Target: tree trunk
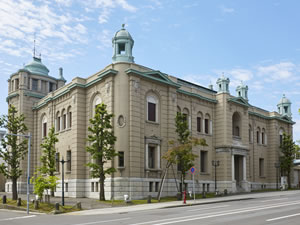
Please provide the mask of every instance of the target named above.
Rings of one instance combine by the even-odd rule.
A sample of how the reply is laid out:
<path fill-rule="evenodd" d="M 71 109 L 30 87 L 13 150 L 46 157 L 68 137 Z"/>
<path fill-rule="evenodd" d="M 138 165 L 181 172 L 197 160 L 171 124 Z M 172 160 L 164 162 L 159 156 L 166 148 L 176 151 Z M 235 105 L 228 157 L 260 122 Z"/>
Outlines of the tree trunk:
<path fill-rule="evenodd" d="M 101 174 L 100 177 L 99 181 L 100 185 L 100 189 L 99 198 L 100 201 L 105 201 L 105 196 L 104 183 L 105 177 L 104 179 L 104 174 Z"/>
<path fill-rule="evenodd" d="M 287 176 L 288 185 L 288 189 L 292 188 L 291 187 L 291 182 L 290 175 L 290 171 L 288 171 Z"/>
<path fill-rule="evenodd" d="M 51 193 L 51 197 L 54 197 L 54 189 L 52 188 L 50 192 Z"/>
<path fill-rule="evenodd" d="M 16 178 L 12 178 L 12 200 L 17 200 L 18 199 L 17 186 L 17 179 Z"/>

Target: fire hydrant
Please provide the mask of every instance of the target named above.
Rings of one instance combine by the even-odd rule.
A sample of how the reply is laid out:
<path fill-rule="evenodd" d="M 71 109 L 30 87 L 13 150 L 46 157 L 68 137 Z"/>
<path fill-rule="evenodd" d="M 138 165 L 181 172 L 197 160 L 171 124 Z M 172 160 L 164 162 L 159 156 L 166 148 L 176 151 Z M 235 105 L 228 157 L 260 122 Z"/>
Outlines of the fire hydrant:
<path fill-rule="evenodd" d="M 183 192 L 184 197 L 183 200 L 183 204 L 186 204 L 186 191 Z"/>

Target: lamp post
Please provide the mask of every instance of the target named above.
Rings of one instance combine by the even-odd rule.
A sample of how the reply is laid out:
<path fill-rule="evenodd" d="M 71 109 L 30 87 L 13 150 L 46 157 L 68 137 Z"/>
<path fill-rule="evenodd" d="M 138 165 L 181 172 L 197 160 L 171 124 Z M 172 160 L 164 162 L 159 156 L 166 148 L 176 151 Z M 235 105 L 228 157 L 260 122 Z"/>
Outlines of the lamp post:
<path fill-rule="evenodd" d="M 61 163 L 62 165 L 62 206 L 64 206 L 64 163 L 71 161 L 69 160 L 65 161 L 62 155 L 62 160 L 59 161 L 59 158 L 56 158 L 56 161 Z"/>
<path fill-rule="evenodd" d="M 276 190 L 278 190 L 278 170 L 280 166 L 280 163 L 279 162 L 275 162 L 274 165 L 276 169 Z"/>
<path fill-rule="evenodd" d="M 29 198 L 30 192 L 29 194 L 30 180 L 30 162 L 31 144 L 31 135 L 29 132 L 27 135 L 19 134 L 6 133 L 6 131 L 0 131 L 0 136 L 1 140 L 6 136 L 8 135 L 11 136 L 23 137 L 28 138 L 28 151 L 27 168 L 27 214 L 29 214 Z"/>
<path fill-rule="evenodd" d="M 215 193 L 217 193 L 217 174 L 216 167 L 218 167 L 219 165 L 219 160 L 212 160 L 212 166 L 214 166 L 215 168 Z"/>

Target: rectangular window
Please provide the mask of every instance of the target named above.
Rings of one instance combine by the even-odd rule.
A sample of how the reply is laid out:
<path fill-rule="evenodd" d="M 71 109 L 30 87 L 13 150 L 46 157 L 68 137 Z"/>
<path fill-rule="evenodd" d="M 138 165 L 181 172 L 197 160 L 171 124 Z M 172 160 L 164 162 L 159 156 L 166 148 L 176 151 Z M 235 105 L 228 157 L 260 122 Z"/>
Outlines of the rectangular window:
<path fill-rule="evenodd" d="M 32 89 L 33 91 L 37 91 L 38 89 L 38 80 L 36 79 L 32 79 Z"/>
<path fill-rule="evenodd" d="M 262 133 L 262 144 L 265 144 L 265 135 L 266 134 Z"/>
<path fill-rule="evenodd" d="M 209 120 L 207 119 L 205 119 L 205 133 L 208 134 L 209 134 Z"/>
<path fill-rule="evenodd" d="M 197 132 L 201 132 L 201 117 L 197 117 Z"/>
<path fill-rule="evenodd" d="M 94 192 L 94 182 L 91 182 L 91 192 Z"/>
<path fill-rule="evenodd" d="M 16 88 L 14 89 L 18 90 L 19 88 L 19 79 L 14 80 L 16 81 Z"/>
<path fill-rule="evenodd" d="M 97 182 L 95 182 L 95 192 L 99 192 L 99 183 Z"/>
<path fill-rule="evenodd" d="M 60 162 L 59 163 L 60 158 L 60 154 L 57 152 L 56 151 L 55 156 L 56 162 L 55 160 L 56 168 L 56 172 L 59 172 L 60 168 L 59 164 Z"/>
<path fill-rule="evenodd" d="M 149 102 L 148 103 L 148 121 L 151 121 L 156 122 L 156 104 Z"/>
<path fill-rule="evenodd" d="M 65 192 L 68 192 L 68 183 L 65 183 Z"/>
<path fill-rule="evenodd" d="M 260 143 L 260 133 L 261 132 L 257 131 L 257 143 Z"/>
<path fill-rule="evenodd" d="M 53 83 L 49 82 L 49 92 L 50 92 L 54 91 L 54 87 Z"/>
<path fill-rule="evenodd" d="M 207 172 L 207 151 L 200 151 L 200 161 L 201 159 L 200 164 L 200 172 L 204 173 Z"/>
<path fill-rule="evenodd" d="M 148 168 L 154 169 L 155 167 L 155 147 L 151 146 L 149 146 L 148 149 Z"/>
<path fill-rule="evenodd" d="M 47 123 L 43 123 L 43 137 L 46 137 L 47 135 Z"/>
<path fill-rule="evenodd" d="M 283 139 L 283 135 L 281 135 L 279 136 L 280 144 L 281 145 L 282 145 Z"/>
<path fill-rule="evenodd" d="M 264 160 L 265 159 L 261 158 L 259 160 L 259 175 L 260 177 L 264 177 Z"/>
<path fill-rule="evenodd" d="M 153 182 L 149 182 L 149 192 L 152 192 L 153 190 Z"/>
<path fill-rule="evenodd" d="M 158 192 L 159 190 L 159 182 L 155 182 L 155 192 Z"/>
<path fill-rule="evenodd" d="M 71 150 L 68 150 L 67 153 L 67 171 L 71 171 L 71 160 L 72 162 L 71 158 L 72 160 L 71 154 Z"/>
<path fill-rule="evenodd" d="M 118 157 L 118 167 L 124 167 L 124 152 L 123 151 L 119 151 L 118 154 L 119 154 Z"/>

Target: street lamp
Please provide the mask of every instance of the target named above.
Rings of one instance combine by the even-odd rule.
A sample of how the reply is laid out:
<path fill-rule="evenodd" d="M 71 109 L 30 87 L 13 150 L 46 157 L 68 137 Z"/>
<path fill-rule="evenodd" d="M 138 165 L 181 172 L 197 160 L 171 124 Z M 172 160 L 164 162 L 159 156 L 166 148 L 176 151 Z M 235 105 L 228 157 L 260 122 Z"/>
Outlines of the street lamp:
<path fill-rule="evenodd" d="M 62 155 L 62 160 L 59 161 L 58 155 L 56 155 L 56 161 L 61 163 L 62 165 L 62 206 L 64 206 L 64 163 L 69 162 L 70 160 L 69 158 L 66 162 L 63 157 Z"/>
<path fill-rule="evenodd" d="M 278 191 L 278 170 L 280 167 L 280 162 L 275 162 L 274 165 L 276 169 L 276 188 Z"/>
<path fill-rule="evenodd" d="M 215 168 L 215 193 L 217 193 L 217 174 L 216 167 L 218 167 L 219 165 L 219 160 L 212 160 L 212 166 L 214 166 Z"/>
<path fill-rule="evenodd" d="M 5 136 L 15 136 L 28 138 L 28 153 L 27 170 L 27 214 L 29 214 L 29 198 L 30 192 L 29 194 L 30 178 L 30 161 L 31 145 L 31 135 L 29 132 L 27 135 L 19 134 L 6 133 L 6 131 L 2 131 L 4 130 L 0 131 L 0 137 L 1 141 L 4 137 Z"/>

